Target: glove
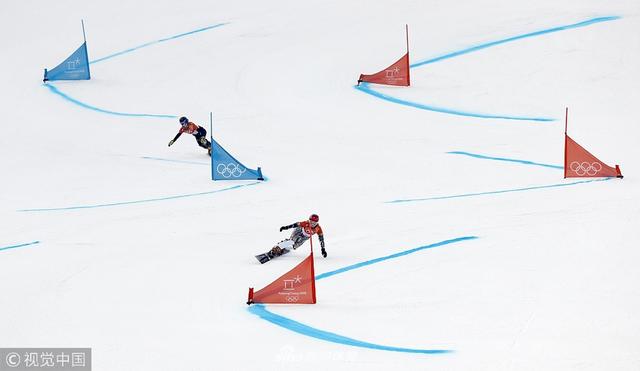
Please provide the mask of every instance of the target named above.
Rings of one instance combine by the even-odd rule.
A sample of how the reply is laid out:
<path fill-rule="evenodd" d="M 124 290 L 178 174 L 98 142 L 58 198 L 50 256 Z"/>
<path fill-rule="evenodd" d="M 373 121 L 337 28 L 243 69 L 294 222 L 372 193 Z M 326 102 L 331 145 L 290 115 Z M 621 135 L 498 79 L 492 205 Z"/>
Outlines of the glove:
<path fill-rule="evenodd" d="M 282 231 L 287 229 L 287 227 L 283 226 L 281 227 L 280 227 L 279 231 L 282 232 Z"/>
<path fill-rule="evenodd" d="M 327 256 L 327 253 L 324 247 L 321 248 L 321 253 L 324 258 L 328 257 Z"/>
<path fill-rule="evenodd" d="M 173 139 L 169 141 L 171 142 L 168 143 L 168 146 L 172 146 L 170 145 L 174 144 L 175 141 Z"/>

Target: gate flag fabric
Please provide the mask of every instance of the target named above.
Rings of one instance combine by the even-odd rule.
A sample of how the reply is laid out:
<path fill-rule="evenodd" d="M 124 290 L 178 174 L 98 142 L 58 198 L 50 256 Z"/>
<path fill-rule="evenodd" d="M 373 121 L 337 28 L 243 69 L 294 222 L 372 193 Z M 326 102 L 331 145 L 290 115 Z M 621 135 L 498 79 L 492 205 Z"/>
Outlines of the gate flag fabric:
<path fill-rule="evenodd" d="M 264 180 L 260 167 L 255 170 L 247 168 L 232 156 L 218 143 L 211 137 L 211 164 L 212 180 Z"/>
<path fill-rule="evenodd" d="M 381 71 L 371 75 L 361 74 L 358 80 L 358 85 L 362 82 L 367 82 L 386 85 L 403 86 L 410 86 L 410 74 L 409 53 L 408 30 L 408 25 L 405 25 L 406 37 L 406 44 L 407 50 L 406 54 L 397 61 L 387 68 Z"/>
<path fill-rule="evenodd" d="M 616 177 L 623 178 L 622 174 L 618 165 L 615 165 L 615 168 L 605 164 L 581 146 L 566 134 L 565 135 L 565 151 L 564 172 L 565 178 L 576 177 Z"/>
<path fill-rule="evenodd" d="M 623 178 L 619 166 L 615 164 L 615 168 L 605 164 L 568 136 L 567 132 L 568 118 L 568 108 L 566 108 L 565 121 L 565 139 L 564 162 L 564 178 L 583 177 L 614 177 Z"/>
<path fill-rule="evenodd" d="M 50 71 L 45 69 L 43 81 L 66 80 L 90 80 L 90 72 L 86 41 L 64 61 Z"/>
<path fill-rule="evenodd" d="M 367 82 L 386 85 L 405 86 L 410 86 L 409 65 L 409 54 L 408 52 L 396 62 L 387 68 L 374 74 L 370 75 L 361 74 L 358 80 L 358 83 L 363 82 Z"/>
<path fill-rule="evenodd" d="M 258 303 L 302 304 L 315 304 L 316 302 L 314 265 L 313 250 L 308 257 L 291 270 L 280 277 L 264 288 L 254 293 L 252 288 L 249 289 L 249 296 L 247 304 Z"/>

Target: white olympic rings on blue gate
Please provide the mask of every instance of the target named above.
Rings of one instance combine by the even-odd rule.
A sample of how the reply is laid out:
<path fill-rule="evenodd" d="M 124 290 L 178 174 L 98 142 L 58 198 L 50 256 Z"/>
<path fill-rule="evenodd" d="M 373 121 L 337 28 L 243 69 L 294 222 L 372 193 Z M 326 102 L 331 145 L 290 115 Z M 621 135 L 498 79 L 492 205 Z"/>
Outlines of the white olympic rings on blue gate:
<path fill-rule="evenodd" d="M 222 163 L 217 165 L 216 170 L 221 175 L 226 178 L 234 177 L 236 178 L 241 176 L 245 171 L 246 173 L 246 168 L 238 164 L 234 163 L 230 163 L 226 164 Z"/>

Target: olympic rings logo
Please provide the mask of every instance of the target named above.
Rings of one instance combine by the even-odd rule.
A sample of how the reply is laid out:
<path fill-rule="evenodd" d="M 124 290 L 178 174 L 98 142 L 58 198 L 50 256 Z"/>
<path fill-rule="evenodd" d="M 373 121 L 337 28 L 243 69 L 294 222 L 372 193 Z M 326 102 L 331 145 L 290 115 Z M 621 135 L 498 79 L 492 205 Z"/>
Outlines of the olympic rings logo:
<path fill-rule="evenodd" d="M 288 295 L 286 299 L 287 301 L 288 302 L 297 302 L 299 300 L 297 296 L 295 296 L 289 295 L 289 297 Z"/>
<path fill-rule="evenodd" d="M 587 175 L 592 176 L 596 175 L 602 168 L 602 164 L 598 162 L 588 163 L 590 162 L 584 162 L 580 163 L 574 160 L 570 165 L 570 169 L 574 172 L 579 176 L 583 176 Z"/>
<path fill-rule="evenodd" d="M 230 163 L 226 164 L 222 163 L 222 164 L 217 165 L 216 169 L 219 174 L 226 178 L 234 177 L 236 178 L 241 176 L 245 171 L 246 173 L 246 168 L 245 168 L 238 164 L 234 163 Z"/>

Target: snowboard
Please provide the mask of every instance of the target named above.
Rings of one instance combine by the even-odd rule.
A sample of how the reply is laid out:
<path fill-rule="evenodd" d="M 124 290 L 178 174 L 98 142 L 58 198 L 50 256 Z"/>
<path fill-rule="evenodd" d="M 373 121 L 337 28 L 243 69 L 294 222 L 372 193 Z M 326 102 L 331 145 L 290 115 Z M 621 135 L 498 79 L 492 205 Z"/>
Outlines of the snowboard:
<path fill-rule="evenodd" d="M 262 264 L 263 264 L 269 261 L 287 253 L 292 249 L 294 243 L 291 239 L 287 239 L 282 241 L 275 245 L 282 249 L 282 254 L 278 255 L 273 254 L 270 250 L 265 253 L 254 256 Z"/>

